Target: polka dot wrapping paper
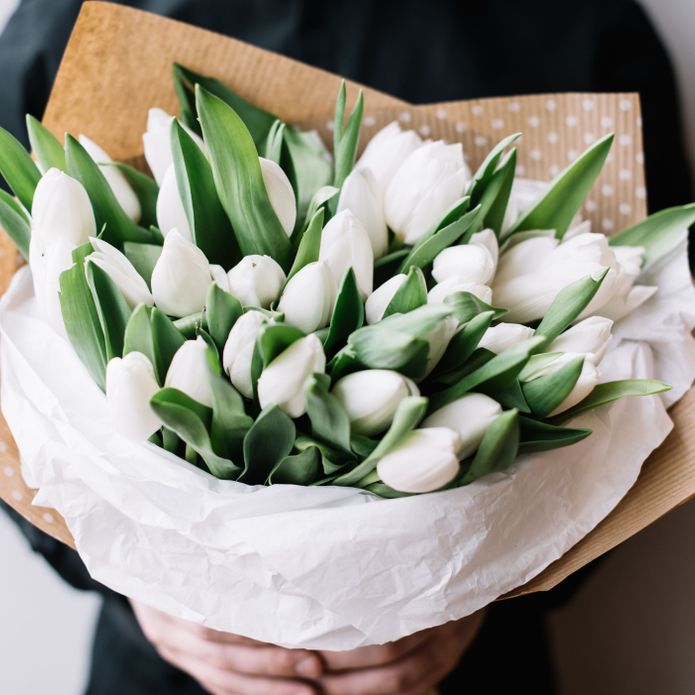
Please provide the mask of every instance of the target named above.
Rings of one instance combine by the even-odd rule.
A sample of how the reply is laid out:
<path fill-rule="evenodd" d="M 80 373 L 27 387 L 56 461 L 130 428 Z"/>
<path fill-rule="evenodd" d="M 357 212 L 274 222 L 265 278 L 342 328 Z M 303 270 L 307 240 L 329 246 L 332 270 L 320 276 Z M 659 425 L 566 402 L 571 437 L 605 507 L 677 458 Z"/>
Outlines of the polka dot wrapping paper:
<path fill-rule="evenodd" d="M 88 1 L 83 8 L 60 69 L 43 122 L 55 133 L 84 133 L 104 147 L 115 158 L 143 167 L 141 136 L 148 108 L 155 105 L 175 113 L 177 104 L 170 77 L 172 61 L 225 81 L 244 97 L 292 123 L 317 129 L 327 143 L 331 141 L 331 120 L 339 77 L 212 33 L 122 7 Z M 476 168 L 494 144 L 510 133 L 524 133 L 518 144 L 518 173 L 526 178 L 550 181 L 592 143 L 610 131 L 616 135 L 609 159 L 581 214 L 591 220 L 594 230 L 612 234 L 644 218 L 646 209 L 639 99 L 633 94 L 565 94 L 522 96 L 413 106 L 366 87 L 362 145 L 392 119 L 426 137 L 461 142 L 471 170 Z M 513 594 L 550 588 L 572 572 L 635 533 L 695 494 L 695 428 L 691 428 L 695 399 L 691 391 L 669 412 L 676 425 L 674 432 L 644 466 L 639 480 L 617 507 L 576 546 Z M 16 446 L 4 421 L 0 421 L 0 497 L 34 524 L 67 544 L 73 543 L 69 532 L 58 512 L 32 505 L 34 492 L 24 484 Z M 7 238 L 0 238 L 0 286 L 4 291 L 16 268 L 18 255 Z M 348 82 L 348 102 L 355 100 L 359 86 Z"/>

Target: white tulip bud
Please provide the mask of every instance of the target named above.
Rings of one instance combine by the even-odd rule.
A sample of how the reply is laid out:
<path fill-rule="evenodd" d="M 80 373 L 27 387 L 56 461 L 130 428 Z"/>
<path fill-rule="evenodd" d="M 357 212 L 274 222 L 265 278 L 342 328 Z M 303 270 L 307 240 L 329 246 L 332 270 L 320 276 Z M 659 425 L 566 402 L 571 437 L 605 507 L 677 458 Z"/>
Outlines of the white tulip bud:
<path fill-rule="evenodd" d="M 585 357 L 580 375 L 574 387 L 568 395 L 548 416 L 551 417 L 567 410 L 580 402 L 590 394 L 599 382 L 599 373 L 595 365 L 587 356 L 580 353 L 564 353 L 549 361 L 539 360 L 536 364 L 529 362 L 520 375 L 520 380 L 525 383 L 543 377 L 552 375 L 556 373 L 570 362 L 580 356 Z"/>
<path fill-rule="evenodd" d="M 401 273 L 392 277 L 371 293 L 367 299 L 365 305 L 365 313 L 367 324 L 374 324 L 381 320 L 386 310 L 398 291 L 407 279 L 407 274 Z"/>
<path fill-rule="evenodd" d="M 469 393 L 434 412 L 422 422 L 421 427 L 425 428 L 436 427 L 445 427 L 456 431 L 460 438 L 460 444 L 457 454 L 460 459 L 464 459 L 472 455 L 478 448 L 488 428 L 502 412 L 502 406 L 493 399 L 483 394 L 475 393 Z"/>
<path fill-rule="evenodd" d="M 171 127 L 175 117 L 159 108 L 153 108 L 148 111 L 147 129 L 143 136 L 144 154 L 149 167 L 158 185 L 162 185 L 167 169 L 173 164 L 173 158 L 171 146 Z M 182 126 L 204 153 L 206 148 L 201 138 L 186 126 Z"/>
<path fill-rule="evenodd" d="M 495 261 L 486 247 L 472 244 L 466 244 L 447 247 L 443 249 L 433 260 L 432 277 L 439 283 L 453 279 L 460 283 L 473 283 L 483 285 L 490 283 L 495 271 Z"/>
<path fill-rule="evenodd" d="M 422 145 L 422 139 L 412 130 L 403 131 L 397 122 L 393 121 L 377 133 L 368 143 L 355 168 L 361 170 L 370 170 L 375 180 L 380 198 L 383 200 L 387 187 L 398 169 L 408 156 Z"/>
<path fill-rule="evenodd" d="M 611 332 L 613 321 L 604 317 L 597 316 L 587 318 L 573 326 L 558 336 L 548 348 L 546 352 L 579 353 L 584 353 L 594 365 L 598 365 L 604 357 L 612 336 Z"/>
<path fill-rule="evenodd" d="M 264 409 L 274 404 L 278 406 L 292 418 L 298 418 L 306 412 L 306 401 L 305 390 L 308 379 L 315 373 L 325 371 L 326 361 L 321 342 L 315 334 L 311 334 L 294 342 L 268 365 L 261 374 L 257 386 L 259 402 Z"/>
<path fill-rule="evenodd" d="M 123 295 L 129 305 L 132 309 L 139 304 L 154 305 L 154 300 L 145 280 L 141 277 L 128 258 L 120 251 L 109 243 L 99 239 L 92 237 L 90 241 L 94 249 L 93 253 L 86 257 L 86 262 L 92 262 L 106 273 Z"/>
<path fill-rule="evenodd" d="M 299 328 L 306 333 L 311 333 L 329 324 L 335 303 L 337 290 L 333 276 L 327 262 L 317 261 L 306 265 L 293 276 L 287 283 L 277 306 L 277 310 L 283 313 L 285 322 Z"/>
<path fill-rule="evenodd" d="M 123 173 L 114 165 L 111 157 L 96 143 L 82 134 L 79 139 L 80 143 L 95 163 L 99 165 L 100 170 L 110 187 L 118 203 L 132 221 L 139 222 L 141 215 L 141 207 L 138 199 L 133 189 Z"/>
<path fill-rule="evenodd" d="M 228 293 L 231 293 L 229 287 L 229 279 L 226 271 L 220 264 L 210 264 L 210 271 L 213 281 L 219 288 Z"/>
<path fill-rule="evenodd" d="M 51 168 L 41 178 L 36 187 L 33 200 L 29 257 L 35 294 L 40 310 L 57 332 L 65 333 L 59 299 L 59 278 L 61 273 L 73 266 L 72 253 L 74 249 L 86 243 L 96 232 L 96 225 L 89 197 L 80 183 L 56 168 Z"/>
<path fill-rule="evenodd" d="M 162 423 L 150 405 L 150 400 L 160 389 L 155 377 L 153 366 L 145 355 L 139 352 L 130 352 L 122 358 L 115 357 L 108 362 L 106 373 L 106 401 L 111 423 L 116 431 L 132 440 L 145 441 L 161 427 Z"/>
<path fill-rule="evenodd" d="M 363 226 L 349 210 L 344 210 L 333 217 L 323 229 L 320 246 L 319 260 L 327 262 L 333 274 L 337 288 L 341 286 L 345 275 L 350 267 L 354 271 L 358 288 L 363 299 L 367 297 L 372 291 L 373 285 L 373 269 L 374 257 L 369 237 Z"/>
<path fill-rule="evenodd" d="M 286 281 L 286 276 L 280 265 L 271 257 L 266 255 L 249 255 L 241 259 L 228 273 L 229 291 L 245 306 L 251 306 L 265 308 L 269 307 L 271 303 L 277 300 Z"/>
<path fill-rule="evenodd" d="M 488 305 L 492 305 L 492 291 L 490 287 L 476 283 L 466 282 L 460 282 L 455 278 L 450 278 L 433 286 L 428 293 L 428 304 L 443 304 L 448 297 L 459 292 L 467 292 L 475 296 Z"/>
<path fill-rule="evenodd" d="M 630 289 L 626 295 L 619 295 L 614 297 L 601 307 L 600 311 L 606 318 L 610 318 L 615 322 L 619 321 L 631 313 L 648 300 L 657 292 L 658 287 L 651 286 L 636 285 Z"/>
<path fill-rule="evenodd" d="M 502 322 L 487 329 L 478 346 L 498 354 L 533 337 L 535 330 L 522 324 L 508 323 Z"/>
<path fill-rule="evenodd" d="M 469 242 L 470 245 L 479 246 L 486 249 L 489 253 L 495 267 L 496 269 L 499 258 L 499 244 L 495 232 L 491 229 L 485 229 L 472 235 Z"/>
<path fill-rule="evenodd" d="M 419 391 L 414 382 L 395 371 L 380 369 L 372 369 L 352 373 L 338 380 L 332 389 L 332 393 L 344 407 L 351 422 L 351 431 L 355 434 L 370 436 L 378 434 L 388 428 L 401 401 L 407 396 L 419 396 Z"/>
<path fill-rule="evenodd" d="M 431 372 L 443 356 L 451 340 L 458 330 L 458 323 L 456 319 L 452 317 L 447 317 L 440 321 L 435 328 L 430 331 L 427 337 L 429 345 L 429 350 L 426 367 L 426 375 Z"/>
<path fill-rule="evenodd" d="M 440 141 L 425 144 L 417 149 L 404 161 L 396 172 L 386 191 L 384 206 L 387 224 L 397 236 L 407 244 L 414 244 L 435 224 L 439 221 L 458 199 L 462 197 L 466 185 L 470 177 L 469 171 L 464 161 L 463 152 L 460 143 L 449 145 Z"/>
<path fill-rule="evenodd" d="M 578 235 L 559 245 L 556 240 L 545 237 L 536 237 L 522 241 L 502 254 L 492 288 L 497 304 L 509 310 L 506 318 L 513 322 L 525 323 L 542 318 L 560 291 L 572 283 L 590 276 L 596 278 L 608 267 L 609 271 L 585 313 L 592 313 L 598 310 L 612 298 L 618 286 L 617 261 L 604 235 L 584 233 Z"/>
<path fill-rule="evenodd" d="M 338 212 L 349 209 L 355 217 L 364 227 L 369 237 L 375 259 L 386 254 L 388 244 L 388 230 L 384 216 L 382 199 L 372 172 L 368 169 L 355 168 L 346 178 L 341 189 L 337 208 Z"/>
<path fill-rule="evenodd" d="M 253 387 L 251 371 L 252 360 L 255 342 L 263 327 L 270 322 L 267 316 L 258 311 L 252 310 L 246 312 L 239 317 L 232 327 L 225 344 L 223 352 L 223 365 L 225 372 L 229 375 L 231 383 L 242 395 L 249 399 L 253 398 Z"/>
<path fill-rule="evenodd" d="M 175 168 L 172 164 L 165 172 L 157 198 L 156 209 L 157 224 L 164 237 L 173 229 L 177 229 L 180 234 L 190 241 L 193 241 L 193 236 L 179 191 L 176 176 Z"/>
<path fill-rule="evenodd" d="M 198 336 L 197 338 L 185 341 L 174 354 L 165 378 L 165 387 L 177 389 L 205 406 L 212 407 L 213 403 L 213 398 L 208 365 L 208 345 L 202 337 Z"/>
<path fill-rule="evenodd" d="M 292 235 L 296 221 L 297 212 L 295 195 L 291 183 L 282 168 L 274 161 L 259 157 L 261 169 L 269 200 L 283 228 L 288 237 Z"/>
<path fill-rule="evenodd" d="M 437 490 L 445 486 L 456 477 L 460 469 L 457 453 L 460 443 L 458 434 L 452 429 L 441 427 L 423 429 L 416 429 L 407 434 L 400 443 L 379 460 L 376 471 L 384 483 L 395 490 L 410 493 L 424 493 Z"/>
<path fill-rule="evenodd" d="M 154 268 L 151 281 L 152 293 L 157 307 L 170 316 L 182 317 L 202 310 L 212 279 L 208 260 L 200 249 L 174 229 L 165 237 L 162 252 Z"/>
<path fill-rule="evenodd" d="M 39 247 L 44 249 L 54 243 L 65 243 L 75 248 L 86 243 L 91 237 L 96 235 L 96 224 L 90 200 L 86 191 L 81 183 L 56 168 L 51 168 L 42 176 L 35 189 L 31 213 L 31 238 L 39 241 Z"/>

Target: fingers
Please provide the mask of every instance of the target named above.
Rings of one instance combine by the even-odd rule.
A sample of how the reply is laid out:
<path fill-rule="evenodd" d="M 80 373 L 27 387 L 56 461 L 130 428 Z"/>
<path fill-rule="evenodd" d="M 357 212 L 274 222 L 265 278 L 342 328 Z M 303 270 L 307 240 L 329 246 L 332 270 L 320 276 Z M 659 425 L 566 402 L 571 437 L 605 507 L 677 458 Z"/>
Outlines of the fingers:
<path fill-rule="evenodd" d="M 355 669 L 362 669 L 394 662 L 398 660 L 420 646 L 432 637 L 432 631 L 426 630 L 402 639 L 398 641 L 378 646 L 365 647 L 343 652 L 336 652 L 326 651 L 320 652 L 328 671 L 341 671 Z"/>
<path fill-rule="evenodd" d="M 424 644 L 397 661 L 385 665 L 336 673 L 326 673 L 320 680 L 324 695 L 402 695 L 411 691 L 415 693 L 438 681 L 438 674 L 442 667 L 434 648 L 438 643 L 433 641 Z"/>
<path fill-rule="evenodd" d="M 182 670 L 188 673 L 201 683 L 206 689 L 218 695 L 317 695 L 316 689 L 309 684 L 286 679 L 249 676 L 231 671 L 225 670 L 185 654 L 164 651 L 165 658 Z"/>

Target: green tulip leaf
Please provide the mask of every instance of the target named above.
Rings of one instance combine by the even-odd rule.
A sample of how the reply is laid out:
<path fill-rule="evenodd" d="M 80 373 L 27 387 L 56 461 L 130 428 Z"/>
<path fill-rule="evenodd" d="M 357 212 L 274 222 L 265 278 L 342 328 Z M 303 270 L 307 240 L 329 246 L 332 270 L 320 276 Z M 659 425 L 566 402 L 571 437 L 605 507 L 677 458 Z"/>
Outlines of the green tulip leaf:
<path fill-rule="evenodd" d="M 110 243 L 119 247 L 125 242 L 130 241 L 142 243 L 147 243 L 153 240 L 152 232 L 137 225 L 131 220 L 121 207 L 98 165 L 93 160 L 81 144 L 71 136 L 67 135 L 65 141 L 65 151 L 67 167 L 69 175 L 78 180 L 86 190 L 93 208 L 97 229 L 105 229 L 101 237 Z"/>
<path fill-rule="evenodd" d="M 494 311 L 486 311 L 478 314 L 463 324 L 461 328 L 452 338 L 442 358 L 431 373 L 433 378 L 462 368 L 477 348 L 483 336 L 491 324 L 494 317 Z"/>
<path fill-rule="evenodd" d="M 242 255 L 262 254 L 272 256 L 283 268 L 288 269 L 290 258 L 290 242 L 270 202 L 263 177 L 257 151 L 250 133 L 242 120 L 230 106 L 212 94 L 197 86 L 196 91 L 197 105 L 202 127 L 204 140 L 207 147 L 217 193 L 231 223 Z"/>
<path fill-rule="evenodd" d="M 350 334 L 361 328 L 364 322 L 364 305 L 361 298 L 353 269 L 349 268 L 344 278 L 336 299 L 329 326 L 328 333 L 324 342 L 324 350 L 327 355 L 331 355 L 344 345 Z"/>
<path fill-rule="evenodd" d="M 607 268 L 595 279 L 590 276 L 574 282 L 562 289 L 555 298 L 535 332 L 535 336 L 546 338 L 543 345 L 548 345 L 570 326 L 583 312 L 597 293 L 608 271 Z"/>
<path fill-rule="evenodd" d="M 491 306 L 483 301 L 475 295 L 469 292 L 455 292 L 447 297 L 444 301 L 444 304 L 452 309 L 452 314 L 457 321 L 462 324 L 466 323 L 482 313 L 492 312 L 493 316 L 493 320 L 498 320 L 506 314 L 508 310 Z"/>
<path fill-rule="evenodd" d="M 32 202 L 35 189 L 41 177 L 39 170 L 27 151 L 19 141 L 5 129 L 0 128 L 0 174 L 17 198 L 27 211 L 31 211 Z"/>
<path fill-rule="evenodd" d="M 522 390 L 526 401 L 529 405 L 534 416 L 540 418 L 546 417 L 567 398 L 575 386 L 581 373 L 585 357 L 581 355 L 569 361 L 555 373 L 539 377 L 522 383 Z"/>
<path fill-rule="evenodd" d="M 464 468 L 462 475 L 456 481 L 454 486 L 467 485 L 482 477 L 491 473 L 506 470 L 513 463 L 517 456 L 519 445 L 519 416 L 517 410 L 508 410 L 499 415 L 488 428 L 478 449 L 470 465 Z"/>
<path fill-rule="evenodd" d="M 553 423 L 560 423 L 568 420 L 580 414 L 611 403 L 624 397 L 648 396 L 670 391 L 671 387 L 657 380 L 647 379 L 629 379 L 598 384 L 586 398 L 576 405 L 553 418 Z"/>
<path fill-rule="evenodd" d="M 330 380 L 326 375 L 318 374 L 309 379 L 306 388 L 306 394 L 307 414 L 311 423 L 312 434 L 318 438 L 345 452 L 350 453 L 351 448 L 350 439 L 350 421 L 346 411 L 340 402 L 329 390 Z"/>
<path fill-rule="evenodd" d="M 170 318 L 157 308 L 152 308 L 150 315 L 150 319 L 154 357 L 153 363 L 162 383 L 165 377 L 174 355 L 185 341 L 185 337 L 175 326 Z"/>
<path fill-rule="evenodd" d="M 160 389 L 152 398 L 149 404 L 167 428 L 173 432 L 201 457 L 212 475 L 220 479 L 237 479 L 243 470 L 230 460 L 218 455 L 214 452 L 208 431 L 208 425 L 211 419 L 211 411 L 182 392 L 171 388 Z"/>
<path fill-rule="evenodd" d="M 31 147 L 43 171 L 47 171 L 51 168 L 56 168 L 62 171 L 66 171 L 65 155 L 63 146 L 57 138 L 37 119 L 27 113 L 26 118 L 26 123 L 28 135 Z"/>
<path fill-rule="evenodd" d="M 516 171 L 517 155 L 516 149 L 512 149 L 505 158 L 484 192 L 480 202 L 483 218 L 482 227 L 492 229 L 498 238 L 500 237 Z"/>
<path fill-rule="evenodd" d="M 643 270 L 651 266 L 673 250 L 687 229 L 695 223 L 695 203 L 687 205 L 666 209 L 649 216 L 644 220 L 629 228 L 609 238 L 609 244 L 613 246 L 627 245 L 644 247 L 645 253 L 643 263 Z"/>
<path fill-rule="evenodd" d="M 334 160 L 335 164 L 333 181 L 333 185 L 340 189 L 354 166 L 360 135 L 364 105 L 364 96 L 361 89 L 352 112 L 346 124 L 344 124 L 346 103 L 346 85 L 343 81 L 337 98 L 334 125 Z M 332 203 L 338 204 L 334 197 Z"/>
<path fill-rule="evenodd" d="M 580 429 L 563 427 L 540 421 L 528 417 L 520 416 L 520 437 L 519 454 L 528 454 L 570 446 L 588 437 L 592 431 L 585 428 Z"/>
<path fill-rule="evenodd" d="M 467 194 L 470 198 L 473 206 L 477 206 L 481 201 L 484 193 L 498 169 L 498 165 L 508 147 L 509 147 L 521 137 L 522 133 L 515 133 L 506 137 L 498 143 L 495 146 L 488 154 L 474 175 L 468 187 Z"/>
<path fill-rule="evenodd" d="M 113 167 L 119 170 L 125 177 L 136 196 L 140 205 L 141 215 L 139 224 L 143 227 L 148 228 L 157 225 L 156 207 L 159 190 L 157 183 L 150 177 L 125 163 L 117 162 L 100 164 L 102 168 L 109 167 Z"/>
<path fill-rule="evenodd" d="M 271 473 L 277 464 L 291 452 L 295 439 L 296 432 L 294 423 L 291 418 L 276 406 L 272 406 L 261 412 L 245 436 L 243 445 L 245 468 L 240 480 L 249 484 L 263 484 Z"/>
<path fill-rule="evenodd" d="M 548 190 L 534 206 L 520 217 L 505 234 L 505 239 L 516 233 L 531 230 L 555 230 L 557 239 L 562 239 L 602 170 L 614 138 L 612 133 L 599 140 L 585 151 L 578 159 L 556 177 Z"/>
<path fill-rule="evenodd" d="M 287 484 L 307 486 L 316 481 L 321 473 L 322 454 L 316 446 L 310 446 L 298 454 L 286 456 L 275 465 L 268 477 L 267 484 Z"/>
<path fill-rule="evenodd" d="M 427 304 L 427 285 L 424 275 L 420 269 L 415 266 L 411 266 L 408 271 L 407 277 L 405 281 L 397 291 L 383 313 L 383 319 L 393 314 L 402 314 L 407 313 Z"/>
<path fill-rule="evenodd" d="M 307 265 L 318 260 L 324 216 L 324 210 L 320 207 L 316 211 L 305 230 L 300 236 L 295 257 L 288 276 L 288 280 L 294 276 L 300 270 Z"/>
<path fill-rule="evenodd" d="M 203 252 L 210 263 L 219 264 L 226 268 L 232 267 L 239 258 L 239 252 L 234 234 L 217 192 L 212 170 L 207 158 L 193 138 L 175 119 L 171 127 L 171 145 L 178 190 L 195 243 Z"/>
<path fill-rule="evenodd" d="M 0 189 L 0 227 L 5 231 L 17 248 L 25 260 L 29 261 L 29 251 L 31 232 L 30 224 L 24 212 L 14 198 L 5 191 Z"/>
<path fill-rule="evenodd" d="M 93 250 L 91 244 L 86 244 L 73 251 L 74 265 L 59 276 L 60 292 L 59 296 L 62 316 L 69 339 L 78 356 L 88 370 L 99 387 L 103 390 L 105 386 L 105 375 L 107 359 L 104 334 L 95 303 L 85 275 L 84 260 Z"/>
<path fill-rule="evenodd" d="M 99 266 L 87 260 L 85 270 L 87 283 L 90 288 L 105 340 L 105 348 L 107 360 L 122 356 L 125 330 L 131 315 L 131 310 L 121 292 L 107 273 Z"/>
<path fill-rule="evenodd" d="M 164 375 L 157 374 L 157 369 L 151 323 L 151 319 L 152 307 L 144 304 L 139 304 L 133 311 L 126 325 L 123 342 L 123 354 L 124 356 L 131 352 L 139 352 L 145 355 L 150 361 L 154 367 L 160 383 L 163 383 Z"/>
<path fill-rule="evenodd" d="M 208 332 L 213 339 L 221 354 L 223 350 L 231 329 L 243 312 L 241 304 L 234 296 L 220 288 L 216 283 L 212 283 L 208 291 L 204 313 L 204 321 Z"/>
<path fill-rule="evenodd" d="M 152 274 L 155 266 L 162 252 L 162 246 L 154 244 L 148 244 L 132 242 L 125 242 L 123 245 L 123 251 L 138 273 L 146 282 L 151 289 Z"/>
<path fill-rule="evenodd" d="M 280 165 L 284 137 L 286 126 L 280 119 L 276 119 L 269 131 L 264 145 L 263 156 L 268 159 Z"/>

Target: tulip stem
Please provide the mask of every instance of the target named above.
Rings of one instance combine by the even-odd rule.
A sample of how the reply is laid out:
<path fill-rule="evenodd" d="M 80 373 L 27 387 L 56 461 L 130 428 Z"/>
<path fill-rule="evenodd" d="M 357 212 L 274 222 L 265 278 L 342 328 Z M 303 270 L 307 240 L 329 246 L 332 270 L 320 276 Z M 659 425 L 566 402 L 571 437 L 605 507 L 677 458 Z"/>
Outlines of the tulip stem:
<path fill-rule="evenodd" d="M 174 321 L 174 325 L 186 338 L 194 338 L 198 329 L 202 323 L 203 317 L 202 312 L 199 312 L 180 318 Z"/>
<path fill-rule="evenodd" d="M 197 460 L 197 452 L 188 444 L 186 444 L 185 451 L 185 459 L 188 463 L 195 464 Z"/>

